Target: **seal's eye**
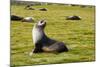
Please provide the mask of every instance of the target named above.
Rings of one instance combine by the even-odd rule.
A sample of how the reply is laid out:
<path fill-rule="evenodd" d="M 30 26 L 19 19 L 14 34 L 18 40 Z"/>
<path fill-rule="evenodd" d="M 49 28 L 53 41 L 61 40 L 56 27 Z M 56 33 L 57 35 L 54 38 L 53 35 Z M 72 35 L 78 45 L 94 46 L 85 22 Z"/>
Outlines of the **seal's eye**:
<path fill-rule="evenodd" d="M 38 22 L 38 25 L 41 26 L 45 25 L 47 23 L 43 20 L 42 20 Z"/>
<path fill-rule="evenodd" d="M 44 22 L 39 22 L 42 23 Z"/>
<path fill-rule="evenodd" d="M 45 21 L 43 20 L 41 21 L 39 22 L 42 23 Z"/>

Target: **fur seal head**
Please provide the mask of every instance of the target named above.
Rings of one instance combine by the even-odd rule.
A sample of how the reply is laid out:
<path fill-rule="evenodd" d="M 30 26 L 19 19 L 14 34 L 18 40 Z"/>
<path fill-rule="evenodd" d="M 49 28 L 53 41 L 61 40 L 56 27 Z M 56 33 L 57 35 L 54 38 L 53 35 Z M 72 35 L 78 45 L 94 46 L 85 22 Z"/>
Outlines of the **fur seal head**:
<path fill-rule="evenodd" d="M 37 23 L 36 23 L 34 27 L 36 28 L 43 29 L 44 29 L 46 25 L 46 21 L 42 20 L 41 20 Z"/>

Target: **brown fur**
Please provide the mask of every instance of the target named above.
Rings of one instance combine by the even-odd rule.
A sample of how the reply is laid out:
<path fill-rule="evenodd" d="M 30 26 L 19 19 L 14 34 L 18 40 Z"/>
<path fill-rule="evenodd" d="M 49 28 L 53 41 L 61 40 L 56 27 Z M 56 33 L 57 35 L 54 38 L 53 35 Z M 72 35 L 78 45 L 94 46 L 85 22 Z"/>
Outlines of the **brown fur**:
<path fill-rule="evenodd" d="M 41 38 L 33 44 L 35 44 L 35 47 L 33 53 L 47 52 L 61 52 L 68 51 L 68 49 L 63 42 L 60 42 L 47 37 L 44 32 L 44 29 L 46 25 L 46 21 L 45 23 L 42 19 L 42 21 L 39 21 L 34 27 L 36 28 L 32 28 L 37 30 L 38 28 L 38 33 L 36 35 L 39 33 L 42 35 L 38 38 Z M 33 39 L 35 35 L 33 33 Z M 39 24 L 40 24 L 40 25 L 39 26 Z M 35 32 L 35 31 L 34 30 L 34 32 Z"/>

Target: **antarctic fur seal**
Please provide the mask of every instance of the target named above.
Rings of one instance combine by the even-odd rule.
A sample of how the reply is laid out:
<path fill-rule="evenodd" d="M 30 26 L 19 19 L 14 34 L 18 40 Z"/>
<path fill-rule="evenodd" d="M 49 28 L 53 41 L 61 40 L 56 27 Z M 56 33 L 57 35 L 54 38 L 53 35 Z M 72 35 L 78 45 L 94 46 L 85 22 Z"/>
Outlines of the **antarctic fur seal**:
<path fill-rule="evenodd" d="M 34 18 L 30 17 L 26 17 L 22 19 L 22 22 L 33 22 L 34 20 Z"/>
<path fill-rule="evenodd" d="M 79 16 L 73 15 L 75 16 L 68 16 L 67 15 L 66 20 L 81 20 L 81 17 Z"/>
<path fill-rule="evenodd" d="M 57 52 L 57 53 L 61 52 L 68 51 L 68 49 L 63 42 L 60 42 L 52 39 L 46 36 L 45 32 L 44 31 L 45 25 L 46 27 L 46 22 L 44 20 L 40 20 L 39 22 L 34 25 L 32 32 L 34 45 L 35 47 L 32 52 L 34 53 L 47 52 Z"/>
<path fill-rule="evenodd" d="M 23 19 L 24 18 L 16 15 L 11 15 L 11 20 L 15 21 L 19 21 Z"/>
<path fill-rule="evenodd" d="M 43 11 L 47 11 L 47 9 L 45 8 L 41 8 L 38 10 Z"/>

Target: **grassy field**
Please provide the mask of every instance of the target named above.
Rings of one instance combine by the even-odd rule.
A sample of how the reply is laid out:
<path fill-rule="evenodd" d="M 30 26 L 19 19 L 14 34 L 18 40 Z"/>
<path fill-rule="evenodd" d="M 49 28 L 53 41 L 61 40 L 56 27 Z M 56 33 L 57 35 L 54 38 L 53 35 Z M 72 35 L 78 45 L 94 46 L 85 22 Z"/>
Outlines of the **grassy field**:
<path fill-rule="evenodd" d="M 34 17 L 35 18 L 35 22 L 30 23 L 25 22 L 23 23 L 20 21 L 11 21 L 11 66 L 28 65 L 46 64 L 51 64 L 66 63 L 77 62 L 94 61 L 95 59 L 95 42 L 94 38 L 95 32 L 95 27 L 94 29 L 95 24 L 94 7 L 91 8 L 89 7 L 82 8 L 78 6 L 74 6 L 58 5 L 45 5 L 39 6 L 41 5 L 33 6 L 36 10 L 25 10 L 24 7 L 26 6 L 22 5 L 11 5 L 11 14 L 14 14 L 25 17 L 30 16 Z M 51 53 L 44 53 L 34 54 L 33 56 L 29 56 L 29 54 L 34 47 L 34 45 L 32 41 L 32 27 L 35 25 L 33 24 L 37 21 L 42 19 L 44 19 L 47 21 L 47 25 L 45 29 L 46 34 L 50 37 L 57 40 L 62 41 L 67 44 L 68 44 L 69 52 L 57 53 L 59 54 Z M 82 17 L 82 20 L 66 20 L 65 16 L 69 16 L 72 15 L 77 15 Z M 47 11 L 40 11 L 37 9 L 45 7 L 49 10 Z"/>

